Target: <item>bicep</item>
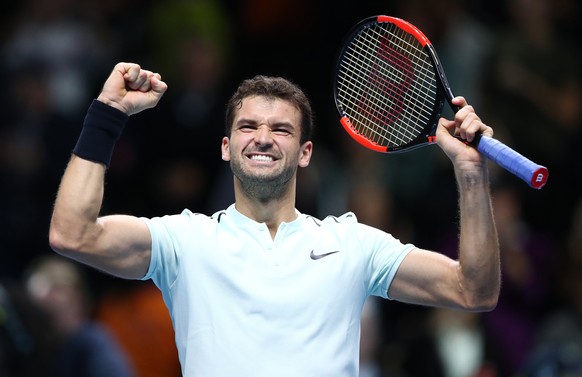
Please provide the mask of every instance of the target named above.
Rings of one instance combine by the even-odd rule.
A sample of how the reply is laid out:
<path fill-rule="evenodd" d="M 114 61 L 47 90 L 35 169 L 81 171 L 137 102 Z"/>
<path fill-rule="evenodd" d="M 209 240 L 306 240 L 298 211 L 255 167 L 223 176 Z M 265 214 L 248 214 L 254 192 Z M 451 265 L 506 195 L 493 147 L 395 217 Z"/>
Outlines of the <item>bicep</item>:
<path fill-rule="evenodd" d="M 428 306 L 449 307 L 457 307 L 462 306 L 462 289 L 459 278 L 459 263 L 442 254 L 422 249 L 416 248 L 409 253 L 401 263 L 388 291 L 388 297 L 398 301 Z"/>
<path fill-rule="evenodd" d="M 90 250 L 79 257 L 80 261 L 98 269 L 116 276 L 129 279 L 138 279 L 143 277 L 147 272 L 150 263 L 152 239 L 148 226 L 142 219 L 133 216 L 121 215 L 113 215 L 98 218 L 94 241 Z"/>

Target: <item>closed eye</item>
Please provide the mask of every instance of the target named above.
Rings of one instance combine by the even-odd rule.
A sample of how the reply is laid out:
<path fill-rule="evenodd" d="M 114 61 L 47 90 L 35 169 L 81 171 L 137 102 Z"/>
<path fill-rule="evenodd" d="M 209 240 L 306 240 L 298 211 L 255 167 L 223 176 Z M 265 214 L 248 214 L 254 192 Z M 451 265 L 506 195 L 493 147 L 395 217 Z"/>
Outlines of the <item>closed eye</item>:
<path fill-rule="evenodd" d="M 270 132 L 276 135 L 283 136 L 287 136 L 294 135 L 295 129 L 292 124 L 285 122 L 275 123 L 270 126 Z M 242 119 L 237 123 L 236 128 L 239 132 L 248 133 L 256 131 L 260 127 L 259 124 L 254 121 L 246 119 Z"/>
<path fill-rule="evenodd" d="M 295 129 L 292 124 L 285 122 L 279 122 L 281 123 L 276 123 L 272 125 L 272 132 L 278 135 L 284 136 L 293 135 L 295 131 Z"/>
<path fill-rule="evenodd" d="M 290 130 L 286 128 L 276 128 L 272 130 L 272 132 L 278 135 L 285 136 L 290 135 L 292 134 L 291 130 Z"/>
<path fill-rule="evenodd" d="M 238 126 L 238 129 L 243 132 L 251 132 L 257 129 L 256 125 L 250 124 L 242 124 Z"/>

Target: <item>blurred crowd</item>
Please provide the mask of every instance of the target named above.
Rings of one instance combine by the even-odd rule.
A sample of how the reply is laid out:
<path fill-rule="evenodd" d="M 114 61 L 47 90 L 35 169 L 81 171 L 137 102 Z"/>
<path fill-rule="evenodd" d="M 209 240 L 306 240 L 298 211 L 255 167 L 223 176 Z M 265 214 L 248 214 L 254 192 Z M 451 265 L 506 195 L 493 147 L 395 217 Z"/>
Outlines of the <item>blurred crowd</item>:
<path fill-rule="evenodd" d="M 156 109 L 133 116 L 117 146 L 107 178 L 103 213 L 129 213 L 139 216 L 153 216 L 180 212 L 183 208 L 210 214 L 233 202 L 230 170 L 220 157 L 224 104 L 240 80 L 258 74 L 281 75 L 299 84 L 309 94 L 316 116 L 315 151 L 311 167 L 299 173 L 298 210 L 318 216 L 354 211 L 361 221 L 388 231 L 403 241 L 455 255 L 458 225 L 456 187 L 450 164 L 436 146 L 404 154 L 384 155 L 366 150 L 348 138 L 339 125 L 332 97 L 333 61 L 345 35 L 358 20 L 381 13 L 406 19 L 424 31 L 436 47 L 455 94 L 465 96 L 485 122 L 494 128 L 496 137 L 550 170 L 548 184 L 539 192 L 496 166 L 491 166 L 493 203 L 501 244 L 503 278 L 499 306 L 491 313 L 464 313 L 371 300 L 365 308 L 362 327 L 361 377 L 521 377 L 582 376 L 582 159 L 576 154 L 582 130 L 582 79 L 579 42 L 581 5 L 575 0 L 497 0 L 493 1 L 429 0 L 370 1 L 250 0 L 27 0 L 6 4 L 1 15 L 0 54 L 1 105 L 0 147 L 0 377 L 57 376 L 180 376 L 170 319 L 157 289 L 148 282 L 122 281 L 58 257 L 48 249 L 48 223 L 57 186 L 81 127 L 86 109 L 117 61 L 131 61 L 160 73 L 170 88 Z"/>

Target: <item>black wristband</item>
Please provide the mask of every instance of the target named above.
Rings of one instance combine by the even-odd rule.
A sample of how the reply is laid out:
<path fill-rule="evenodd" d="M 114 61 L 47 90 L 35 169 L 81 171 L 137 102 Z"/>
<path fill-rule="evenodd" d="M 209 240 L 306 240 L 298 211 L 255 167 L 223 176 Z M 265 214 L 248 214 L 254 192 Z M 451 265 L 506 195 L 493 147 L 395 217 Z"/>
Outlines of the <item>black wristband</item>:
<path fill-rule="evenodd" d="M 124 127 L 130 117 L 123 112 L 115 108 L 97 100 L 93 100 L 91 105 L 84 120 L 83 128 L 81 132 L 76 145 L 73 150 L 74 154 L 80 157 L 88 160 L 105 164 L 108 168 L 112 157 L 114 147 L 122 132 Z"/>

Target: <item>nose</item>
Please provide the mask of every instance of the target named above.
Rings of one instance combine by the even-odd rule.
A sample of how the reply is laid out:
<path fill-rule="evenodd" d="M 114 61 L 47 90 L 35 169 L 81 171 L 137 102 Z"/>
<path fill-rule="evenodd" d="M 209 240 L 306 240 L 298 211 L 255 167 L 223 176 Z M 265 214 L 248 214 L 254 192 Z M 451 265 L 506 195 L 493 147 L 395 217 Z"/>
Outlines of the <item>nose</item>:
<path fill-rule="evenodd" d="M 256 143 L 260 145 L 268 145 L 272 144 L 273 139 L 272 138 L 272 133 L 271 129 L 267 126 L 265 125 L 261 125 L 256 129 L 254 138 Z"/>

